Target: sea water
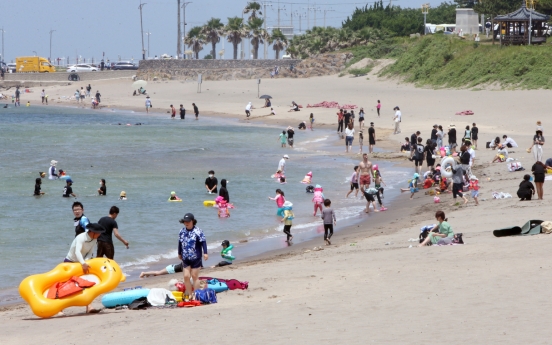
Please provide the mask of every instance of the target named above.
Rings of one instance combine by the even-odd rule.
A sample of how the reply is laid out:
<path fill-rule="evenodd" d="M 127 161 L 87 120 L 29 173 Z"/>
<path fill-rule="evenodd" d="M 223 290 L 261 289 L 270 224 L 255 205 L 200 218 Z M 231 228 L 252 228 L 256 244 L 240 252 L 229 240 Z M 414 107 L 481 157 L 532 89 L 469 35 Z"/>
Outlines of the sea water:
<path fill-rule="evenodd" d="M 178 221 L 188 212 L 193 213 L 207 238 L 213 263 L 220 260 L 217 254 L 222 240 L 255 242 L 268 237 L 279 238 L 277 246 L 285 246 L 280 218 L 276 216 L 276 203 L 267 199 L 275 196 L 275 190 L 280 187 L 293 205 L 295 216 L 292 232 L 296 233 L 310 229 L 322 222 L 313 216 L 312 194 L 305 193 L 306 185 L 299 183 L 308 172 L 313 171 L 313 184 L 322 184 L 326 198 L 331 198 L 339 220 L 358 217 L 365 203 L 358 199 L 344 199 L 354 163 L 349 156 L 335 156 L 330 131 L 296 131 L 296 149 L 281 148 L 278 137 L 282 130 L 271 126 L 239 124 L 235 121 L 201 117 L 197 122 L 191 116 L 185 120 L 120 111 L 97 111 L 73 108 L 45 107 L 0 108 L 0 266 L 0 290 L 11 291 L 28 275 L 49 271 L 64 259 L 74 238 L 72 203 L 77 200 L 84 204 L 84 213 L 92 223 L 107 215 L 111 205 L 119 206 L 120 213 L 116 220 L 121 234 L 130 244 L 128 251 L 114 236 L 115 258 L 127 274 L 135 275 L 139 271 L 167 258 L 177 260 L 178 232 L 182 226 Z M 203 201 L 215 199 L 204 189 L 208 170 L 214 170 L 218 180 L 227 179 L 231 202 L 235 205 L 230 218 L 218 219 L 216 208 L 203 206 Z M 58 161 L 57 168 L 65 170 L 73 180 L 73 191 L 78 198 L 62 198 L 65 181 L 42 178 L 43 196 L 33 197 L 34 183 L 41 170 L 47 174 L 51 159 Z M 290 156 L 286 166 L 287 184 L 279 184 L 271 177 L 284 153 Z M 392 191 L 405 180 L 407 173 L 403 168 L 387 172 L 386 181 Z M 107 196 L 98 196 L 99 180 L 106 179 Z M 171 191 L 175 191 L 184 202 L 167 202 Z M 119 193 L 124 190 L 129 198 L 124 201 L 119 200 Z M 0 292 L 0 302 L 14 297 Z"/>

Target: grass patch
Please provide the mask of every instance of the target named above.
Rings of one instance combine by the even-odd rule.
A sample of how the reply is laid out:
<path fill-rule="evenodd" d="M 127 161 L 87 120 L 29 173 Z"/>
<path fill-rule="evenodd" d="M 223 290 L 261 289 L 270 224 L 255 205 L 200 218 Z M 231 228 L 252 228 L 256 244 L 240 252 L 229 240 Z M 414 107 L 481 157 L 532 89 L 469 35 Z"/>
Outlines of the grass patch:
<path fill-rule="evenodd" d="M 374 66 L 374 64 L 369 64 L 362 68 L 359 68 L 349 69 L 347 72 L 352 75 L 357 76 L 362 76 L 367 74 L 371 72 Z"/>

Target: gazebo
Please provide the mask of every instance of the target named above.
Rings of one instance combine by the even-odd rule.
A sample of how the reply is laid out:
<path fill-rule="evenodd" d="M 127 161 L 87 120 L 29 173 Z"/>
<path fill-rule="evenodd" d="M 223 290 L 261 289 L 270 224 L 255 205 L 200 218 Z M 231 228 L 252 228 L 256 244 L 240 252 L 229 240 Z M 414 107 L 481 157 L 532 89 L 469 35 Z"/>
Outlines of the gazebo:
<path fill-rule="evenodd" d="M 503 45 L 541 44 L 546 42 L 546 37 L 545 35 L 546 29 L 544 24 L 550 19 L 549 15 L 542 14 L 526 7 L 525 1 L 523 1 L 521 7 L 514 12 L 504 15 L 499 15 L 493 19 L 499 23 L 500 44 Z M 531 38 L 529 38 L 530 24 L 532 28 Z"/>

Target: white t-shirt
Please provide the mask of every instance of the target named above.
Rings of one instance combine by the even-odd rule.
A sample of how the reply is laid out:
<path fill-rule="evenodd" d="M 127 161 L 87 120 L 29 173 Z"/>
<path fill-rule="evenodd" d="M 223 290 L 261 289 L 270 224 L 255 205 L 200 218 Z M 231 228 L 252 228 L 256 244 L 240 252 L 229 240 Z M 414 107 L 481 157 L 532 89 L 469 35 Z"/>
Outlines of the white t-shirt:
<path fill-rule="evenodd" d="M 73 262 L 77 262 L 82 264 L 86 262 L 84 261 L 93 257 L 95 251 L 94 250 L 97 243 L 97 239 L 93 239 L 89 236 L 88 232 L 84 232 L 75 237 L 72 243 L 69 251 L 66 257 L 69 260 Z"/>
<path fill-rule="evenodd" d="M 504 140 L 504 143 L 502 144 L 506 145 L 509 144 L 513 147 L 518 147 L 517 143 L 512 139 L 512 138 L 508 137 Z"/>
<path fill-rule="evenodd" d="M 348 126 L 345 130 L 346 137 L 347 136 L 353 137 L 355 132 L 353 127 L 353 129 L 349 129 Z"/>
<path fill-rule="evenodd" d="M 470 147 L 468 150 L 468 152 L 470 155 L 470 162 L 469 164 L 470 166 L 473 165 L 473 161 L 476 156 L 475 151 L 474 149 Z"/>
<path fill-rule="evenodd" d="M 281 170 L 279 171 L 284 172 L 285 168 L 286 161 L 285 158 L 283 158 L 279 161 L 278 170 Z"/>
<path fill-rule="evenodd" d="M 249 104 L 245 107 L 245 111 L 246 110 L 250 111 L 252 107 L 252 104 L 251 103 L 247 103 Z"/>
<path fill-rule="evenodd" d="M 400 110 L 397 110 L 395 114 L 395 122 L 401 122 L 401 119 L 402 115 Z"/>

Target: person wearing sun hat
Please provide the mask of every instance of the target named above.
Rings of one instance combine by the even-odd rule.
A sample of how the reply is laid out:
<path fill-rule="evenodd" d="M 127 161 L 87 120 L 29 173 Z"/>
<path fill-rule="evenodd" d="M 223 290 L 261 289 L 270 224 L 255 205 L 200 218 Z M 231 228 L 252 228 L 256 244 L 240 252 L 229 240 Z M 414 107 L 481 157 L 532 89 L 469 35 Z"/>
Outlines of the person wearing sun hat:
<path fill-rule="evenodd" d="M 51 160 L 50 167 L 48 171 L 50 181 L 51 180 L 55 180 L 59 178 L 59 177 L 56 170 L 56 166 L 58 162 L 55 160 Z"/>
<path fill-rule="evenodd" d="M 185 300 L 189 300 L 192 296 L 188 295 L 193 291 L 199 289 L 199 271 L 202 266 L 203 268 L 202 256 L 204 260 L 208 260 L 208 254 L 206 238 L 202 230 L 196 226 L 197 221 L 192 213 L 186 213 L 180 221 L 184 226 L 180 231 L 179 235 L 178 252 L 178 256 L 182 263 L 184 275 L 184 282 L 186 289 L 187 295 L 183 296 Z M 193 281 L 193 290 L 192 287 L 191 278 Z"/>
<path fill-rule="evenodd" d="M 293 215 L 292 208 L 293 204 L 289 201 L 285 201 L 283 205 L 284 210 L 282 219 L 280 221 L 284 223 L 284 227 L 283 231 L 286 235 L 287 237 L 286 242 L 291 243 L 293 237 L 291 234 L 292 220 L 294 217 L 294 213 Z"/>
<path fill-rule="evenodd" d="M 285 170 L 286 160 L 290 158 L 289 157 L 286 153 L 279 162 L 278 169 L 281 173 L 283 175 L 285 175 Z"/>
<path fill-rule="evenodd" d="M 119 200 L 127 200 L 127 196 L 125 191 L 121 191 L 120 195 Z"/>

